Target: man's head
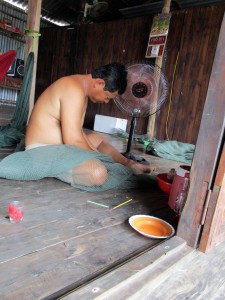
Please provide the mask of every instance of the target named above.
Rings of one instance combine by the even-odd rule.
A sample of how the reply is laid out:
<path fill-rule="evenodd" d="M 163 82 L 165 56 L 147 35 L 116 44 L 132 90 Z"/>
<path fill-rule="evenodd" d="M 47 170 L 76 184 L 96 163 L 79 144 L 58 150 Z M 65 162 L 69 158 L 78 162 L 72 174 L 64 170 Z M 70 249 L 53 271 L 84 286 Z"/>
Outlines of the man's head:
<path fill-rule="evenodd" d="M 98 78 L 103 79 L 105 83 L 104 90 L 108 91 L 112 93 L 114 92 L 118 92 L 118 94 L 123 94 L 126 88 L 127 84 L 127 72 L 125 66 L 119 63 L 111 63 L 113 64 L 108 64 L 104 66 L 98 68 L 94 70 L 91 74 L 94 79 Z"/>

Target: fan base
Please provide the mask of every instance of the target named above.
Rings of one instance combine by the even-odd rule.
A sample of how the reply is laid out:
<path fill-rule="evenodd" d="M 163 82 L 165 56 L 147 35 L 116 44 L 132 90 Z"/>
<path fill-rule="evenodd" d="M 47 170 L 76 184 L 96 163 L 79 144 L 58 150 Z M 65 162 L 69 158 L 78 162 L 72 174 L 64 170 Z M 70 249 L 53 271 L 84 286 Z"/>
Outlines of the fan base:
<path fill-rule="evenodd" d="M 129 159 L 130 159 L 143 164 L 144 165 L 149 165 L 150 163 L 143 158 L 138 156 L 136 156 L 130 153 L 126 152 L 121 154 L 123 154 L 123 155 Z"/>

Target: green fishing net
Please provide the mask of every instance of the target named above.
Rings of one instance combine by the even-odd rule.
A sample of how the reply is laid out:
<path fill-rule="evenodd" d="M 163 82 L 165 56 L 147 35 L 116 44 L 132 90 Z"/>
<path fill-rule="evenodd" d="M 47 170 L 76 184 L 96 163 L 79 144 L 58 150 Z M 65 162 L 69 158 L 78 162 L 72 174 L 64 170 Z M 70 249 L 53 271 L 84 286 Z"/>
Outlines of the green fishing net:
<path fill-rule="evenodd" d="M 35 148 L 30 150 L 17 152 L 5 157 L 0 163 L 0 177 L 13 180 L 37 180 L 48 177 L 54 177 L 62 180 L 63 176 L 71 169 L 85 161 L 92 159 L 98 160 L 106 167 L 108 174 L 107 180 L 101 185 L 87 186 L 73 182 L 69 182 L 73 187 L 88 191 L 103 191 L 115 188 L 127 189 L 132 188 L 143 188 L 150 187 L 154 180 L 148 175 L 134 175 L 130 169 L 118 163 L 114 162 L 110 156 L 93 151 L 89 151 L 78 147 L 67 145 L 52 145 Z"/>

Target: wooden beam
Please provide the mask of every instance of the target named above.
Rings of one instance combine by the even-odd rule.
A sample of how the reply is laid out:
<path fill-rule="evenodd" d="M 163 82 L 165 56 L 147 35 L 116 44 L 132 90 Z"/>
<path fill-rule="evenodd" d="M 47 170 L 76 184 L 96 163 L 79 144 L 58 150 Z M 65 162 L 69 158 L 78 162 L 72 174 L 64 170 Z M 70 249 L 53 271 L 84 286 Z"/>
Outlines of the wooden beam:
<path fill-rule="evenodd" d="M 201 239 L 199 246 L 199 250 L 203 252 L 208 252 L 219 244 L 225 240 L 224 236 L 225 221 L 224 217 L 225 213 L 225 143 L 224 143 L 222 152 L 215 180 L 213 189 L 209 199 L 209 204 L 207 208 L 204 225 L 202 232 Z"/>
<path fill-rule="evenodd" d="M 148 129 L 147 132 L 148 132 L 148 136 L 149 140 L 153 140 L 155 131 L 156 115 L 157 114 L 154 114 L 149 117 Z M 164 6 L 162 10 L 162 14 L 169 14 L 170 12 L 170 10 L 171 0 L 165 0 L 164 2 Z M 163 68 L 162 67 L 163 56 L 159 57 L 157 57 L 155 61 L 155 66 L 156 64 L 159 68 Z M 153 99 L 153 103 L 156 102 L 156 104 L 152 106 L 157 106 L 157 92 L 156 95 L 155 99 Z"/>
<path fill-rule="evenodd" d="M 35 33 L 33 35 L 33 37 L 31 32 L 27 38 L 25 54 L 25 59 L 26 61 L 28 55 L 31 51 L 34 52 L 34 62 L 33 75 L 31 89 L 29 103 L 29 112 L 28 121 L 34 105 L 35 88 L 36 82 L 37 56 L 38 58 L 38 47 L 39 39 L 36 33 L 35 32 L 39 32 L 40 28 L 40 22 L 41 8 L 42 0 L 29 0 L 28 3 L 28 12 L 27 25 L 27 29 Z"/>
<path fill-rule="evenodd" d="M 190 186 L 186 204 L 182 213 L 177 232 L 178 236 L 186 240 L 189 246 L 196 247 L 198 246 L 199 236 L 202 230 L 202 218 L 204 214 L 204 208 L 208 198 L 207 195 L 207 189 L 208 193 L 212 190 L 212 196 L 209 200 L 208 212 L 212 201 L 218 201 L 217 199 L 211 200 L 215 192 L 214 190 L 215 184 L 214 180 L 215 176 L 219 179 L 220 178 L 216 176 L 218 171 L 217 164 L 221 154 L 220 150 L 222 146 L 224 135 L 225 95 L 224 83 L 225 81 L 225 53 L 224 49 L 225 41 L 225 13 L 224 15 L 221 27 L 212 69 L 204 108 L 197 142 L 190 175 Z"/>

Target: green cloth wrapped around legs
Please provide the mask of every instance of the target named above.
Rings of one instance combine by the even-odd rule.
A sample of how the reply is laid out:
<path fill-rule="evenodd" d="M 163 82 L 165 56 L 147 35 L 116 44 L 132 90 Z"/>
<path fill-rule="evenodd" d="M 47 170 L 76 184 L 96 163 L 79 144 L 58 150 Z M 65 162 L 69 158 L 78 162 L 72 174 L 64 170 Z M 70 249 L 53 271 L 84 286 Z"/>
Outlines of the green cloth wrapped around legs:
<path fill-rule="evenodd" d="M 115 188 L 127 189 L 128 188 L 149 187 L 151 184 L 150 176 L 146 175 L 133 175 L 130 169 L 118 163 L 115 163 L 110 156 L 93 151 L 85 150 L 76 146 L 64 145 L 51 145 L 49 146 L 44 146 L 24 151 L 17 152 L 10 155 L 0 161 L 0 177 L 2 178 L 14 180 L 37 180 L 48 177 L 60 178 L 60 175 L 65 173 L 85 161 L 92 159 L 97 159 L 105 166 L 108 172 L 108 178 L 103 185 L 95 186 L 87 186 L 71 183 L 73 187 L 88 191 L 103 191 Z"/>

